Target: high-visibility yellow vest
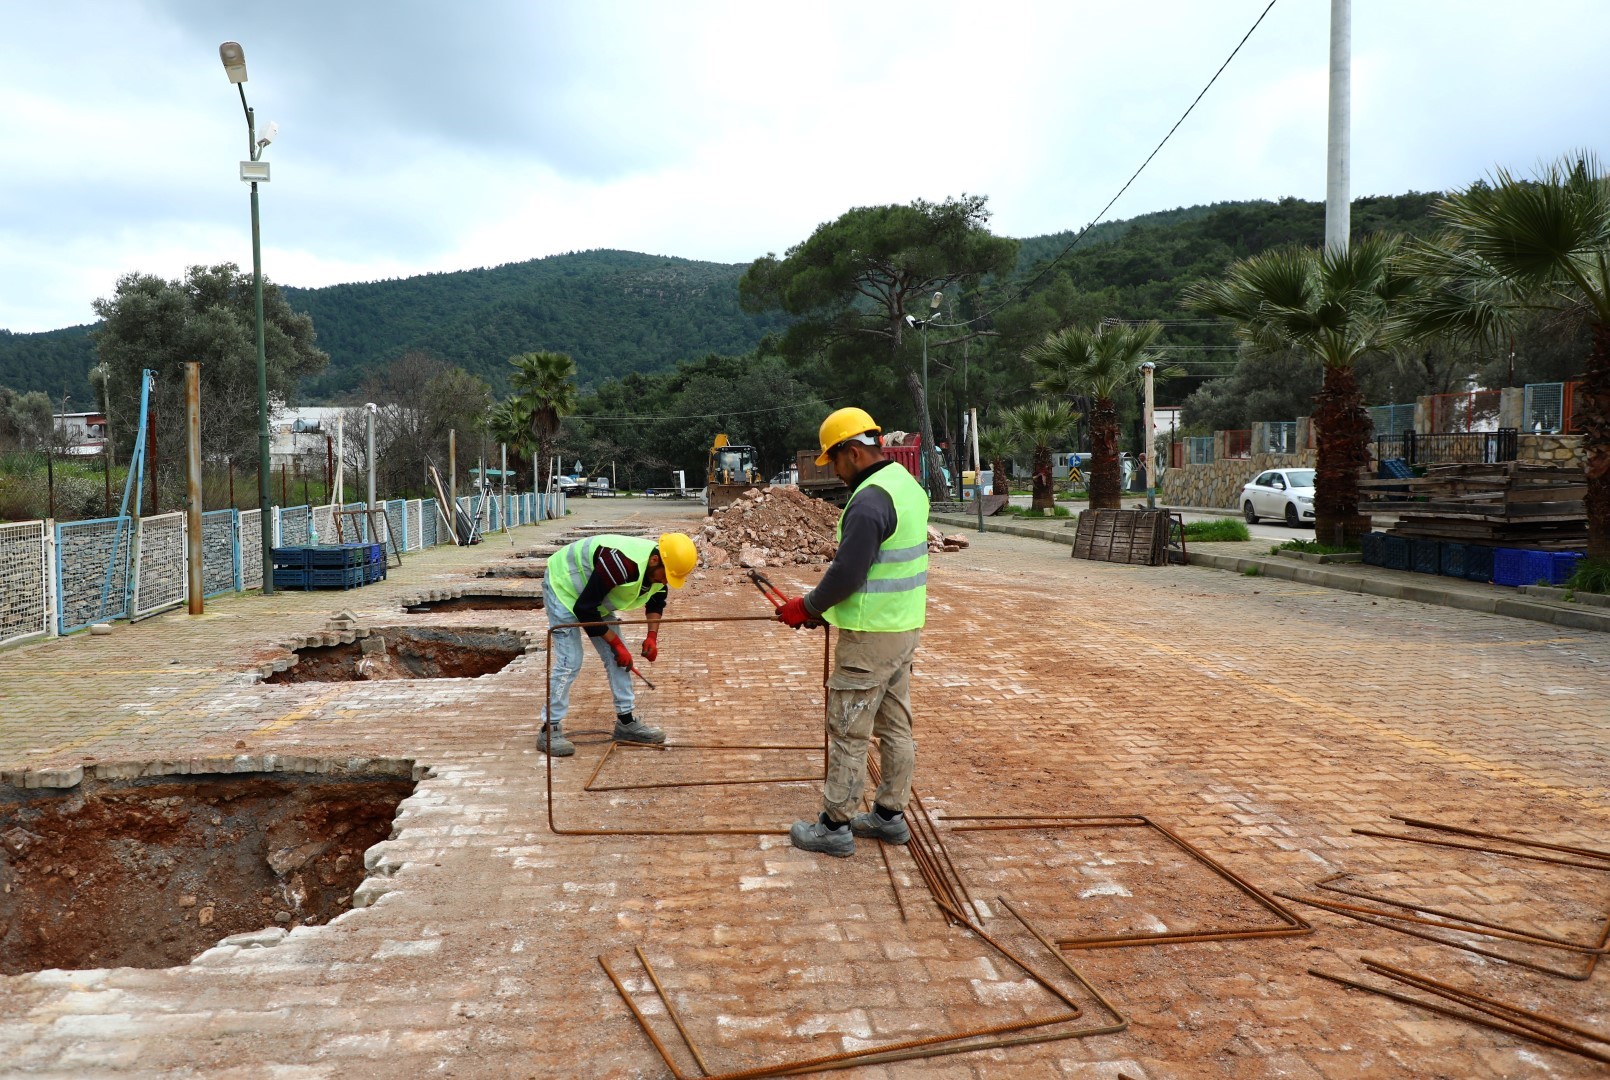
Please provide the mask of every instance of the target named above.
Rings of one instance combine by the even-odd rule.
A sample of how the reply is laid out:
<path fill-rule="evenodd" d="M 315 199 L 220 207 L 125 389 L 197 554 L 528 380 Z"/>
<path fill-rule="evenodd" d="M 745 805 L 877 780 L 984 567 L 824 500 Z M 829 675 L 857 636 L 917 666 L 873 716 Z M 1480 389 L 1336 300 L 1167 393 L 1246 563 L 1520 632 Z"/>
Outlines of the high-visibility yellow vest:
<path fill-rule="evenodd" d="M 878 470 L 860 484 L 845 507 L 845 514 L 867 488 L 876 486 L 889 494 L 898 520 L 894 532 L 881 544 L 863 588 L 822 614 L 827 622 L 842 629 L 878 632 L 896 632 L 920 629 L 925 625 L 928 557 L 928 528 L 929 500 L 923 489 L 905 468 L 896 463 Z M 843 516 L 841 512 L 835 538 L 842 542 Z"/>
<path fill-rule="evenodd" d="M 592 573 L 595 554 L 600 546 L 618 549 L 637 566 L 638 579 L 618 586 L 609 592 L 599 609 L 602 615 L 644 607 L 652 597 L 666 589 L 664 584 L 653 584 L 643 591 L 643 580 L 648 571 L 649 558 L 657 548 L 656 541 L 647 538 L 610 534 L 601 534 L 565 545 L 548 558 L 546 574 L 555 595 L 567 609 L 574 612 L 574 606 Z"/>

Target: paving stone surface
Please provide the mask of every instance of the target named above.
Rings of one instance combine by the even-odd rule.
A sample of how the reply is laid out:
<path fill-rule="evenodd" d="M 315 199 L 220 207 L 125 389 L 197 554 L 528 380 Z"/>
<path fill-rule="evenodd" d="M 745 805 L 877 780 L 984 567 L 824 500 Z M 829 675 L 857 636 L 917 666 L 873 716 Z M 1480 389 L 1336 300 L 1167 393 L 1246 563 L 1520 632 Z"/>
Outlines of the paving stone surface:
<path fill-rule="evenodd" d="M 385 582 L 356 591 L 218 599 L 199 619 L 173 612 L 100 638 L 81 636 L 0 651 L 0 769 L 9 773 L 146 761 L 405 758 L 431 770 L 401 807 L 393 838 L 369 850 L 356 908 L 328 924 L 233 938 L 179 968 L 48 971 L 0 978 L 0 1072 L 14 1075 L 652 1077 L 671 1075 L 605 975 L 602 956 L 669 1047 L 681 1044 L 635 952 L 641 948 L 714 1073 L 1059 1015 L 1067 1006 L 997 949 L 938 917 L 908 854 L 863 841 L 852 859 L 795 852 L 782 833 L 818 803 L 821 744 L 823 637 L 766 620 L 667 623 L 638 712 L 671 732 L 668 750 L 616 750 L 584 791 L 605 750 L 612 709 L 596 656 L 589 655 L 572 700 L 578 755 L 551 763 L 534 748 L 547 653 L 538 647 L 481 679 L 262 685 L 259 674 L 330 632 L 330 616 L 349 609 L 360 626 L 506 627 L 544 635 L 541 610 L 402 612 L 402 601 L 436 591 L 488 588 L 476 575 L 584 524 L 697 525 L 696 509 L 617 498 L 473 547 L 415 554 Z M 1392 813 L 1605 850 L 1610 842 L 1610 636 L 1196 568 L 1140 568 L 1078 562 L 1042 541 L 986 533 L 965 552 L 932 557 L 929 621 L 915 677 L 919 792 L 933 815 L 1146 814 L 1258 888 L 1348 900 L 1315 884 L 1336 874 L 1343 886 L 1590 944 L 1605 929 L 1610 873 L 1357 835 L 1354 828 L 1407 832 Z M 1289 904 L 1313 935 L 1065 951 L 1067 958 L 1130 1022 L 1121 1032 L 854 1069 L 859 1078 L 1495 1077 L 1603 1075 L 1602 1065 L 1312 978 L 1309 967 L 1363 978 L 1360 957 L 1373 957 L 1610 1032 L 1610 966 L 1576 982 Z M 1083 1009 L 1051 1034 L 1112 1020 L 994 900 L 1003 896 L 1054 937 L 1262 926 L 1268 912 L 1157 834 L 1145 829 L 958 831 L 942 823 L 948 849 L 1002 944 Z M 760 594 L 735 571 L 695 573 L 667 617 L 765 616 Z M 1488 940 L 1494 951 L 1580 971 L 1585 955 Z M 763 835 L 576 835 L 587 830 L 759 830 Z M 766 569 L 789 592 L 809 585 L 812 570 Z M 508 578 L 496 590 L 536 589 L 536 580 Z"/>

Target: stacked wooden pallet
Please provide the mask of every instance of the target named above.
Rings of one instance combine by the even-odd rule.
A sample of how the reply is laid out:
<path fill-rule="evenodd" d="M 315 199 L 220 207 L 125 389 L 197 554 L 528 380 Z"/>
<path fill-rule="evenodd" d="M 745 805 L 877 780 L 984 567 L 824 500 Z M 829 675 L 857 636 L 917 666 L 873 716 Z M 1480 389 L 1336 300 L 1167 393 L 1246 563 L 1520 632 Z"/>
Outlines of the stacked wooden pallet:
<path fill-rule="evenodd" d="M 1368 500 L 1366 512 L 1392 512 L 1400 519 L 1388 533 L 1407 537 L 1547 550 L 1580 549 L 1586 538 L 1585 498 L 1586 478 L 1583 469 L 1508 462 L 1485 464 L 1432 465 L 1423 476 L 1409 479 L 1363 480 L 1359 486 Z"/>
<path fill-rule="evenodd" d="M 1142 565 L 1163 565 L 1169 562 L 1170 514 L 1162 510 L 1099 509 L 1086 511 L 1080 516 L 1072 552 L 1073 558 Z"/>

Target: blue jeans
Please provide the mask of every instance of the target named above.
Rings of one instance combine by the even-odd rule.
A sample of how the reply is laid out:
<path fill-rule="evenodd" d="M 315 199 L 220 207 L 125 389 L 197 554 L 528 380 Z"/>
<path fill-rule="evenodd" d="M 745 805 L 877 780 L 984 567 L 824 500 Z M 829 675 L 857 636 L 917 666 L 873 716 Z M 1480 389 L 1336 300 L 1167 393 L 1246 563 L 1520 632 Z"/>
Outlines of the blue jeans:
<path fill-rule="evenodd" d="M 582 640 L 587 636 L 582 628 L 570 627 L 550 633 L 549 640 L 552 651 L 549 707 L 544 710 L 543 721 L 558 726 L 563 722 L 568 712 L 571 689 L 580 671 L 583 659 Z M 600 635 L 589 639 L 602 662 L 611 688 L 616 714 L 623 715 L 633 711 L 635 701 L 630 673 L 615 662 L 613 650 Z M 545 576 L 543 587 L 544 604 L 550 626 L 577 621 L 576 616 L 556 598 L 549 579 Z M 618 620 L 610 618 L 610 622 L 618 624 Z"/>

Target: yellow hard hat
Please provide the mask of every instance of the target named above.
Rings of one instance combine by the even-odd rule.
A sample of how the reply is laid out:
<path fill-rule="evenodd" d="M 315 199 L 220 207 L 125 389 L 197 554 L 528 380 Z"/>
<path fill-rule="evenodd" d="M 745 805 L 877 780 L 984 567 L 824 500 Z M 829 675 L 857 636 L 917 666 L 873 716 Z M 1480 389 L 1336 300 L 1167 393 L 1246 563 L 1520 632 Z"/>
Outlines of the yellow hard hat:
<path fill-rule="evenodd" d="M 665 571 L 668 585 L 672 588 L 682 588 L 687 577 L 697 565 L 698 555 L 692 539 L 683 532 L 662 533 L 658 539 L 658 548 Z"/>
<path fill-rule="evenodd" d="M 815 460 L 816 465 L 827 465 L 829 461 L 829 451 L 843 441 L 864 433 L 881 434 L 881 429 L 866 411 L 855 407 L 847 407 L 835 411 L 824 420 L 819 429 L 820 453 Z"/>

